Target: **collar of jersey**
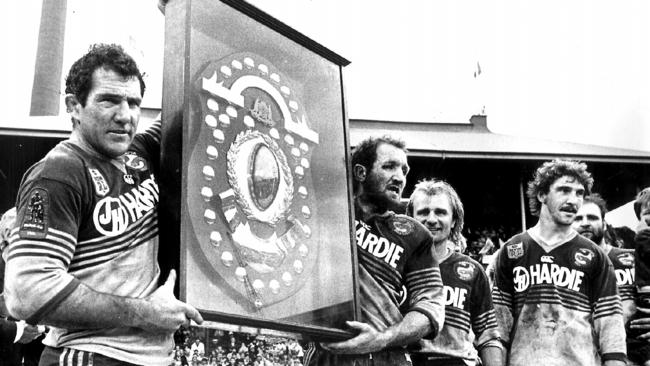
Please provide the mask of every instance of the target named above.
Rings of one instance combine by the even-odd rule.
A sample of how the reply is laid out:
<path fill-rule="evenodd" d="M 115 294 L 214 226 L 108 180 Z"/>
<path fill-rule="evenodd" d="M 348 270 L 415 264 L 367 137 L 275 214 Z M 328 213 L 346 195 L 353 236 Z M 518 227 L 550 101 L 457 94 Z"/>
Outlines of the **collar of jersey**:
<path fill-rule="evenodd" d="M 527 230 L 527 232 L 531 238 L 539 244 L 547 253 L 560 246 L 572 240 L 578 234 L 576 231 L 572 230 L 564 237 L 553 243 L 547 243 L 541 236 L 539 232 L 539 226 L 537 225 Z"/>

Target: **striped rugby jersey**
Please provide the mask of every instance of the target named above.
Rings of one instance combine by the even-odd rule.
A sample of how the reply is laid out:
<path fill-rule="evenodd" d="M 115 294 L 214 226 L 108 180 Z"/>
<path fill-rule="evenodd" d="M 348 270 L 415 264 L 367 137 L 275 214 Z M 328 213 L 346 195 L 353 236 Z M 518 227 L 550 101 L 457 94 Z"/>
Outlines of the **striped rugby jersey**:
<path fill-rule="evenodd" d="M 356 239 L 359 267 L 360 304 L 362 313 L 362 321 L 371 324 L 381 331 L 401 321 L 403 317 L 400 311 L 400 302 L 404 287 L 409 295 L 408 302 L 403 308 L 405 313 L 411 311 L 421 312 L 429 318 L 435 335 L 441 327 L 444 320 L 443 287 L 437 259 L 431 255 L 432 239 L 425 227 L 415 220 L 405 215 L 398 215 L 390 211 L 381 215 L 373 215 L 365 221 L 361 220 L 362 213 L 357 206 L 355 222 L 356 226 Z"/>
<path fill-rule="evenodd" d="M 604 249 L 612 263 L 615 272 L 618 291 L 621 299 L 625 324 L 629 321 L 636 311 L 635 297 L 636 295 L 634 258 L 634 249 L 628 249 L 615 247 L 608 245 Z"/>
<path fill-rule="evenodd" d="M 626 349 L 621 302 L 616 287 L 616 278 L 611 264 L 602 249 L 592 242 L 575 233 L 567 241 L 552 248 L 543 243 L 531 229 L 510 239 L 500 251 L 496 260 L 495 282 L 493 298 L 502 337 L 509 346 L 509 365 L 574 365 L 595 366 L 606 360 L 624 360 Z"/>
<path fill-rule="evenodd" d="M 444 318 L 443 290 L 438 261 L 431 255 L 432 239 L 427 229 L 409 216 L 399 215 L 389 211 L 381 215 L 374 215 L 362 221 L 363 213 L 355 200 L 355 225 L 359 278 L 359 302 L 361 310 L 361 322 L 368 323 L 380 332 L 404 320 L 399 306 L 405 295 L 403 288 L 408 289 L 408 293 L 412 295 L 408 303 L 401 306 L 405 311 L 417 311 L 427 316 L 433 329 L 432 336 L 436 335 L 443 324 Z M 311 342 L 305 356 L 305 365 L 331 366 L 369 364 L 375 362 L 366 355 L 342 355 L 332 354 Z M 410 364 L 406 357 L 406 348 L 383 354 L 390 359 L 384 363 L 378 360 L 376 364 Z"/>
<path fill-rule="evenodd" d="M 419 347 L 413 347 L 414 353 L 435 357 L 463 359 L 467 365 L 476 365 L 477 349 L 489 346 L 501 347 L 495 312 L 492 301 L 490 285 L 486 273 L 480 264 L 466 255 L 453 252 L 446 258 L 441 260 L 440 267 L 445 296 L 445 323 L 439 334 L 434 340 L 424 339 L 419 342 Z"/>
<path fill-rule="evenodd" d="M 27 303 L 26 320 L 36 325 L 48 311 L 58 305 L 82 283 L 99 292 L 128 297 L 143 298 L 155 291 L 160 273 L 157 261 L 158 241 L 157 209 L 159 198 L 154 171 L 158 165 L 160 134 L 160 123 L 156 122 L 145 133 L 137 134 L 129 150 L 122 158 L 126 171 L 122 171 L 111 161 L 85 150 L 68 140 L 59 143 L 40 161 L 30 168 L 24 176 L 18 193 L 16 226 L 12 232 L 9 245 L 3 254 L 7 264 L 7 295 L 16 296 L 18 289 L 23 296 L 18 299 Z M 68 347 L 76 350 L 99 353 L 112 358 L 138 364 L 155 365 L 167 365 L 173 344 L 171 336 L 156 335 L 134 328 L 71 330 L 53 327 L 43 343 L 53 347 Z"/>

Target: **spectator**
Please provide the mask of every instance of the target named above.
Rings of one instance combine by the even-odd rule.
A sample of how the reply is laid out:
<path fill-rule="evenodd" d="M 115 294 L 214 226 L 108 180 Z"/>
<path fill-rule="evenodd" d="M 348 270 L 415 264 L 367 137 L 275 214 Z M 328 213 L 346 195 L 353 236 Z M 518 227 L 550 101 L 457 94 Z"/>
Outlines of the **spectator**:
<path fill-rule="evenodd" d="M 203 342 L 197 337 L 195 340 L 192 344 L 190 350 L 192 354 L 197 353 L 198 353 L 198 355 L 202 357 L 205 353 L 205 347 Z"/>

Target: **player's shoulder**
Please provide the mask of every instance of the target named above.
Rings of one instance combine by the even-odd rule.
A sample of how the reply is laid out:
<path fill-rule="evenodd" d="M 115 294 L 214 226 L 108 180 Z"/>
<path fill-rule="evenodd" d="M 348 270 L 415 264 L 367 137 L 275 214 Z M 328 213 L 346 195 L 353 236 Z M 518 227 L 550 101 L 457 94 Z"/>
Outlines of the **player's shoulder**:
<path fill-rule="evenodd" d="M 522 243 L 527 242 L 530 237 L 527 233 L 527 232 L 524 231 L 514 235 L 510 238 L 504 243 L 504 247 L 509 246 L 515 246 Z"/>
<path fill-rule="evenodd" d="M 465 254 L 461 253 L 455 252 L 450 255 L 449 259 L 450 263 L 453 263 L 464 262 L 474 267 L 481 268 L 482 270 L 483 266 L 480 263 L 469 256 Z"/>
<path fill-rule="evenodd" d="M 460 263 L 461 268 L 462 267 L 471 267 L 475 269 L 476 271 L 480 272 L 484 272 L 484 268 L 482 264 L 477 261 L 469 256 L 468 255 L 456 252 L 456 253 L 452 254 L 452 258 L 454 258 L 453 263 Z"/>
<path fill-rule="evenodd" d="M 506 241 L 502 247 L 500 252 L 508 253 L 508 257 L 512 259 L 513 258 L 523 256 L 524 248 L 528 246 L 532 240 L 530 236 L 527 232 L 522 232 L 517 234 L 516 234 Z"/>
<path fill-rule="evenodd" d="M 505 242 L 499 250 L 495 260 L 495 262 L 508 262 L 513 263 L 521 261 L 531 256 L 535 257 L 544 252 L 539 245 L 536 245 L 536 239 L 534 239 L 528 231 L 523 231 L 513 236 Z"/>
<path fill-rule="evenodd" d="M 596 253 L 598 256 L 605 257 L 607 256 L 603 248 L 602 248 L 591 240 L 583 236 L 578 234 L 573 238 L 571 240 L 570 246 L 574 251 L 579 248 L 583 251 L 592 252 Z"/>
<path fill-rule="evenodd" d="M 63 141 L 50 150 L 43 158 L 32 167 L 31 172 L 32 175 L 37 175 L 44 178 L 51 179 L 59 178 L 64 180 L 76 172 L 84 167 L 84 159 L 80 151 L 73 146 L 73 144 L 68 141 Z"/>
<path fill-rule="evenodd" d="M 386 224 L 391 231 L 400 236 L 414 236 L 429 235 L 428 230 L 419 222 L 411 217 L 401 214 L 393 213 L 388 216 L 386 220 Z"/>
<path fill-rule="evenodd" d="M 575 237 L 570 240 L 567 244 L 563 246 L 563 252 L 568 260 L 570 260 L 573 266 L 585 268 L 589 267 L 596 268 L 602 268 L 610 262 L 607 258 L 608 256 L 604 249 L 592 241 L 576 233 Z"/>
<path fill-rule="evenodd" d="M 52 181 L 74 186 L 78 185 L 84 174 L 85 160 L 79 149 L 74 147 L 69 141 L 63 141 L 57 145 L 44 156 L 41 160 L 36 163 L 26 172 L 23 180 L 23 184 L 27 184 L 32 182 L 45 180 Z"/>
<path fill-rule="evenodd" d="M 612 247 L 608 254 L 609 258 L 615 266 L 620 265 L 626 267 L 634 267 L 634 250 L 632 249 L 624 248 Z"/>
<path fill-rule="evenodd" d="M 450 274 L 454 275 L 460 279 L 466 281 L 472 281 L 478 276 L 485 272 L 483 267 L 480 263 L 468 256 L 464 254 L 458 253 L 453 253 L 448 259 L 444 261 L 445 264 L 452 273 Z"/>

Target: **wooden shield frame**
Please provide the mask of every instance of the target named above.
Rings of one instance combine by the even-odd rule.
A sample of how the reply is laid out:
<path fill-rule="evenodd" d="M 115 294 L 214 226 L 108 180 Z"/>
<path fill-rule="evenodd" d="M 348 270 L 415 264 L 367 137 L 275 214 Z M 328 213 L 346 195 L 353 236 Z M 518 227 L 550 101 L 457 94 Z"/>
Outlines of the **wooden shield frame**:
<path fill-rule="evenodd" d="M 344 329 L 345 320 L 358 320 L 356 259 L 350 174 L 348 125 L 345 110 L 342 70 L 348 61 L 245 2 L 205 0 L 171 0 L 166 7 L 165 57 L 163 89 L 163 124 L 160 225 L 161 229 L 161 249 L 159 257 L 163 270 L 180 266 L 180 298 L 197 307 L 207 320 L 300 333 L 315 339 L 344 339 L 352 335 Z"/>

